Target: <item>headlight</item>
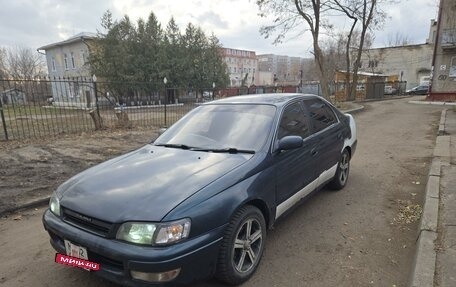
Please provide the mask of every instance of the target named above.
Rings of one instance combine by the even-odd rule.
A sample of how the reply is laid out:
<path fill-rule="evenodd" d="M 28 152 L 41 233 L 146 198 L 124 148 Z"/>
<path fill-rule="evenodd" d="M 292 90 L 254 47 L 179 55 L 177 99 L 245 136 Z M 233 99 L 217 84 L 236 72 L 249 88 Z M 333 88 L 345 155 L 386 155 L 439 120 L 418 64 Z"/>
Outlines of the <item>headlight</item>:
<path fill-rule="evenodd" d="M 60 216 L 60 205 L 59 200 L 56 195 L 55 193 L 51 196 L 49 204 L 49 209 L 50 207 L 51 212 L 58 216 Z"/>
<path fill-rule="evenodd" d="M 175 243 L 188 237 L 190 230 L 191 223 L 189 219 L 183 219 L 178 221 L 163 223 L 153 223 L 131 222 L 123 223 L 118 230 L 116 237 L 118 239 L 138 244 L 151 245 L 166 245 Z"/>
<path fill-rule="evenodd" d="M 189 234 L 190 230 L 190 219 L 184 219 L 179 221 L 169 223 L 161 225 L 158 230 L 157 235 L 155 239 L 155 244 L 168 244 L 187 238 Z"/>
<path fill-rule="evenodd" d="M 156 229 L 156 224 L 138 223 L 132 223 L 128 222 L 121 225 L 117 233 L 116 238 L 122 240 L 134 243 L 141 244 L 152 244 L 153 235 Z"/>

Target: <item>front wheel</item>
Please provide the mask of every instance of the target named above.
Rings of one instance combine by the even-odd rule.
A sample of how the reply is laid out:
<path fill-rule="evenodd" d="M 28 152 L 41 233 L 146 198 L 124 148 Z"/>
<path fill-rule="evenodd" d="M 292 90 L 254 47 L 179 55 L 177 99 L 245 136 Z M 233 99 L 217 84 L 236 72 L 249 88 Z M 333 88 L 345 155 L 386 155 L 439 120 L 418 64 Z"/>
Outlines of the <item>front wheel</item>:
<path fill-rule="evenodd" d="M 332 181 L 328 185 L 331 189 L 336 190 L 340 190 L 344 188 L 348 180 L 349 173 L 350 167 L 350 154 L 347 149 L 345 149 L 342 154 L 340 160 L 338 164 L 336 173 Z"/>
<path fill-rule="evenodd" d="M 253 206 L 244 206 L 235 213 L 227 227 L 225 232 L 220 251 L 217 267 L 217 272 L 216 277 L 227 284 L 236 285 L 246 281 L 253 275 L 261 259 L 263 253 L 266 235 L 266 226 L 264 218 L 260 210 Z"/>

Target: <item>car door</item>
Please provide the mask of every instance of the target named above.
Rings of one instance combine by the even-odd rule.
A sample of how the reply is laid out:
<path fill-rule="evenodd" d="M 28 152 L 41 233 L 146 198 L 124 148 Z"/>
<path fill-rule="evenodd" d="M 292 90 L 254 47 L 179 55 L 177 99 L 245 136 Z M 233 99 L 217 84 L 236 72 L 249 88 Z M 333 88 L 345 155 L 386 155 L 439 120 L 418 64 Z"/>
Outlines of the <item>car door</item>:
<path fill-rule="evenodd" d="M 321 99 L 315 98 L 315 99 L 304 100 L 304 106 L 309 112 L 313 140 L 314 138 L 312 149 L 314 153 L 316 153 L 315 157 L 318 163 L 315 167 L 315 171 L 319 177 L 318 185 L 322 184 L 333 177 L 337 168 L 337 164 L 340 158 L 344 142 L 344 130 L 343 125 L 339 121 L 331 107 Z"/>
<path fill-rule="evenodd" d="M 277 203 L 276 217 L 278 217 L 315 188 L 316 178 L 316 174 L 313 169 L 316 164 L 314 156 L 312 153 L 313 139 L 308 138 L 311 135 L 308 115 L 303 108 L 302 101 L 295 101 L 284 108 L 277 130 L 276 137 L 276 145 L 282 137 L 293 135 L 303 137 L 303 147 L 285 151 L 275 151 L 273 155 L 276 173 L 276 205 Z"/>

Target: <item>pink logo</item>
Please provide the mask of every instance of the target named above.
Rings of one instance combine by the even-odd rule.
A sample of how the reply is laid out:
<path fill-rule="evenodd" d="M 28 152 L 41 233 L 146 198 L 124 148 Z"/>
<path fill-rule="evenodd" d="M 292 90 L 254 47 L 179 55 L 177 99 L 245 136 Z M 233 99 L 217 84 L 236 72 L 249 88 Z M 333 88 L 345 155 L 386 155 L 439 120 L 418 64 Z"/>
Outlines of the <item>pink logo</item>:
<path fill-rule="evenodd" d="M 99 270 L 99 264 L 97 263 L 90 262 L 90 261 L 74 257 L 64 255 L 57 253 L 56 252 L 55 261 L 55 262 L 60 264 L 87 269 L 90 269 L 95 271 Z"/>

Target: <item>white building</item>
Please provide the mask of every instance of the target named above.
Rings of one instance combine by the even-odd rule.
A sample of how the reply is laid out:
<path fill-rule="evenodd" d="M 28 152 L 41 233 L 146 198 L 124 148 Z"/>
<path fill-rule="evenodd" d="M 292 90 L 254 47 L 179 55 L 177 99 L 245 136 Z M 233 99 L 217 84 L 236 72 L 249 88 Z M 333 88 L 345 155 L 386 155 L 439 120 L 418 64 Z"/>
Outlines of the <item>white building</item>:
<path fill-rule="evenodd" d="M 58 105 L 66 105 L 90 108 L 95 101 L 94 96 L 93 86 L 90 82 L 92 77 L 90 66 L 88 62 L 90 54 L 90 45 L 97 36 L 92 33 L 83 32 L 63 41 L 58 42 L 46 45 L 39 48 L 36 50 L 45 52 L 48 71 L 48 74 L 51 79 L 52 91 L 54 103 Z"/>
<path fill-rule="evenodd" d="M 272 82 L 267 84 L 272 85 L 276 84 L 283 85 L 299 85 L 304 75 L 303 74 L 304 66 L 309 63 L 309 59 L 302 58 L 298 57 L 293 57 L 271 54 L 262 54 L 257 56 L 258 60 L 258 68 L 261 73 L 272 73 Z"/>
<path fill-rule="evenodd" d="M 407 82 L 407 88 L 411 88 L 416 86 L 427 79 L 428 81 L 431 71 L 433 50 L 436 36 L 436 20 L 431 20 L 429 36 L 425 43 L 421 44 L 407 45 L 399 46 L 368 49 L 363 52 L 361 59 L 361 66 L 360 70 L 366 72 L 384 74 L 390 76 L 396 76 L 398 80 Z"/>
<path fill-rule="evenodd" d="M 222 48 L 222 55 L 227 66 L 229 76 L 230 80 L 230 86 L 235 87 L 257 85 L 258 81 L 258 63 L 255 52 L 251 51 L 228 48 Z"/>

